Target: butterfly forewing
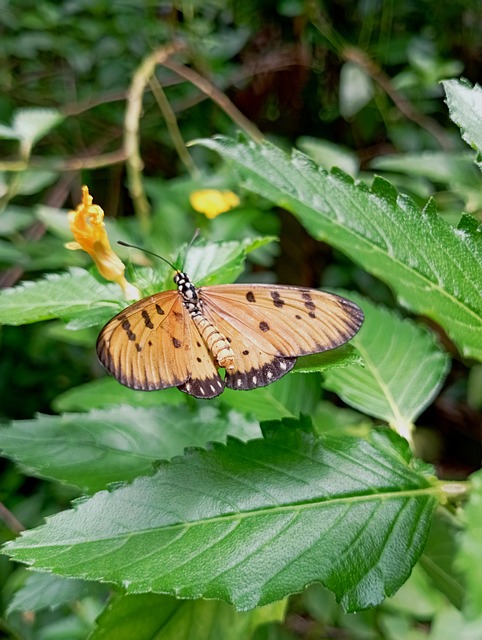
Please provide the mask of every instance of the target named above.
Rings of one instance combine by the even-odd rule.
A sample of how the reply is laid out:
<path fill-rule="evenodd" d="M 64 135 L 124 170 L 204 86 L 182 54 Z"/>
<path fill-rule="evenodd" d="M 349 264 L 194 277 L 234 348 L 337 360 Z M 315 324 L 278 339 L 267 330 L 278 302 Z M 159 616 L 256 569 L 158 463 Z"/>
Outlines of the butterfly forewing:
<path fill-rule="evenodd" d="M 292 370 L 298 356 L 321 352 L 341 345 L 353 337 L 360 327 L 363 320 L 363 314 L 356 305 L 345 299 L 335 295 L 315 290 L 284 286 L 250 285 L 223 285 L 199 289 L 199 295 L 203 302 L 203 312 L 220 331 L 229 338 L 235 357 L 235 369 L 226 373 L 225 385 L 234 389 L 250 389 L 268 385 Z"/>
<path fill-rule="evenodd" d="M 200 288 L 199 293 L 203 306 L 215 324 L 221 318 L 235 331 L 258 346 L 264 352 L 272 355 L 284 357 L 294 357 L 316 353 L 335 348 L 350 340 L 357 332 L 363 321 L 363 314 L 357 305 L 337 295 L 312 289 L 276 285 L 246 285 L 242 284 Z"/>
<path fill-rule="evenodd" d="M 189 378 L 190 352 L 190 343 L 189 316 L 185 311 L 177 291 L 168 291 L 151 296 L 132 305 L 113 318 L 102 330 L 97 341 L 97 354 L 103 366 L 123 384 L 133 389 L 148 390 L 162 389 L 182 384 Z"/>

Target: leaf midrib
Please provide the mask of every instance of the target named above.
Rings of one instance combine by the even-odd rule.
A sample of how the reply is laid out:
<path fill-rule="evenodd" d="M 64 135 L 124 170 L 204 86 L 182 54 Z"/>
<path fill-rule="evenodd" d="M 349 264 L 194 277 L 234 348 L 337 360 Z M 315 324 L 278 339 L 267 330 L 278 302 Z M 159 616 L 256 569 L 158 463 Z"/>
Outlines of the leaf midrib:
<path fill-rule="evenodd" d="M 357 348 L 362 355 L 365 363 L 371 372 L 387 400 L 392 411 L 395 422 L 396 425 L 410 423 L 410 421 L 403 416 L 400 412 L 397 404 L 389 388 L 385 383 L 373 361 L 370 357 L 368 351 L 357 340 Z"/>
<path fill-rule="evenodd" d="M 394 491 L 383 493 L 364 494 L 360 495 L 321 499 L 266 508 L 266 507 L 239 512 L 219 515 L 192 522 L 188 521 L 152 528 L 113 534 L 103 538 L 99 537 L 88 541 L 84 539 L 78 542 L 69 538 L 65 546 L 57 542 L 19 546 L 27 540 L 28 534 L 14 542 L 15 548 L 13 556 L 17 555 L 17 551 L 22 551 L 22 549 L 35 548 L 61 547 L 66 546 L 71 547 L 86 544 L 94 544 L 106 540 L 113 540 L 134 537 L 152 533 L 157 530 L 172 531 L 214 524 L 231 520 L 236 521 L 243 520 L 261 515 L 265 512 L 271 514 L 300 511 L 317 508 L 324 504 L 330 507 L 334 505 L 355 504 L 377 500 L 385 500 L 402 498 L 435 497 L 441 493 L 440 489 L 438 485 L 417 489 Z"/>

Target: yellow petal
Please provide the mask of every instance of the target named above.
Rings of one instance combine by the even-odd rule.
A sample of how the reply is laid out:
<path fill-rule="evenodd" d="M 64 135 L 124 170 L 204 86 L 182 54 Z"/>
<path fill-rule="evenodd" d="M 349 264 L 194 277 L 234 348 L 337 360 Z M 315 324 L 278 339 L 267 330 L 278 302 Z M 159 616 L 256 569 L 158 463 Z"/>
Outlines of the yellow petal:
<path fill-rule="evenodd" d="M 190 203 L 194 210 L 204 214 L 208 218 L 212 219 L 221 214 L 239 205 L 240 201 L 237 195 L 230 190 L 221 191 L 214 189 L 204 189 L 193 192 L 190 196 Z"/>
<path fill-rule="evenodd" d="M 65 248 L 66 248 L 69 250 L 81 250 L 82 248 L 80 244 L 79 243 L 75 241 L 71 241 L 64 244 Z"/>
<path fill-rule="evenodd" d="M 71 230 L 76 242 L 67 243 L 67 249 L 81 249 L 87 252 L 93 259 L 101 275 L 107 279 L 119 283 L 125 293 L 130 299 L 139 297 L 139 292 L 134 286 L 129 284 L 124 276 L 125 266 L 112 249 L 109 241 L 105 227 L 103 210 L 97 205 L 93 205 L 93 199 L 89 192 L 88 187 L 82 186 L 82 201 L 76 209 L 68 213 Z"/>

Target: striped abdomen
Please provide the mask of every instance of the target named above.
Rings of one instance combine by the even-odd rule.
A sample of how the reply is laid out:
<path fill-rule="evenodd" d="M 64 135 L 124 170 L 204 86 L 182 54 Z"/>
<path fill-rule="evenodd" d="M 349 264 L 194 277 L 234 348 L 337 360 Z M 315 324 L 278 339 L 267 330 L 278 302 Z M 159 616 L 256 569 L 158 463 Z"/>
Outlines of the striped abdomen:
<path fill-rule="evenodd" d="M 212 323 L 203 316 L 199 311 L 195 311 L 191 316 L 201 336 L 220 367 L 230 370 L 234 370 L 234 354 L 227 340 Z"/>

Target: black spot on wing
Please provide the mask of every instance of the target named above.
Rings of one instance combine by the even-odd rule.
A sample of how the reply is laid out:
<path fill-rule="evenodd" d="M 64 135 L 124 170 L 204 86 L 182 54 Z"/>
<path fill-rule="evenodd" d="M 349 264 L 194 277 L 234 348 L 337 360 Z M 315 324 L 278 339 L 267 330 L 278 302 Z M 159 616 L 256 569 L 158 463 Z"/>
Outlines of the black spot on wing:
<path fill-rule="evenodd" d="M 270 327 L 269 326 L 265 321 L 261 321 L 259 324 L 259 327 L 261 331 L 265 332 L 269 331 Z"/>
<path fill-rule="evenodd" d="M 266 386 L 279 379 L 291 370 L 295 364 L 297 359 L 296 357 L 290 357 L 284 358 L 276 356 L 260 368 L 253 368 L 247 371 L 236 371 L 233 373 L 226 372 L 225 383 L 226 387 L 238 390 L 247 390 L 256 388 Z"/>
<path fill-rule="evenodd" d="M 173 346 L 176 348 L 180 348 L 182 346 L 182 342 L 178 339 L 174 337 L 172 339 Z"/>
<path fill-rule="evenodd" d="M 156 310 L 159 315 L 164 315 L 165 313 L 161 306 L 157 303 L 155 305 Z"/>
<path fill-rule="evenodd" d="M 154 326 L 149 315 L 149 314 L 145 308 L 144 310 L 142 310 L 141 314 L 144 320 L 145 326 L 150 329 L 152 329 L 155 327 Z"/>
<path fill-rule="evenodd" d="M 278 308 L 282 308 L 285 303 L 285 301 L 280 297 L 280 293 L 277 291 L 270 291 L 270 294 L 273 300 L 273 302 L 274 306 Z"/>
<path fill-rule="evenodd" d="M 304 304 L 307 309 L 311 311 L 314 311 L 316 307 L 312 300 L 311 294 L 307 292 L 303 292 L 305 293 L 302 293 L 302 299 L 304 300 Z"/>
<path fill-rule="evenodd" d="M 253 292 L 252 291 L 248 291 L 246 294 L 246 298 L 248 302 L 252 302 L 252 303 L 256 302 L 256 300 Z"/>

